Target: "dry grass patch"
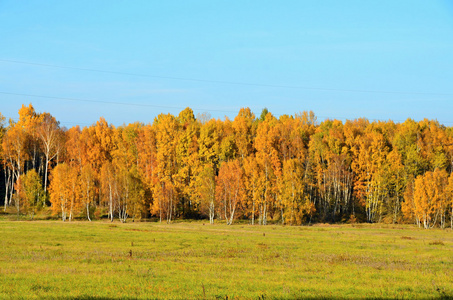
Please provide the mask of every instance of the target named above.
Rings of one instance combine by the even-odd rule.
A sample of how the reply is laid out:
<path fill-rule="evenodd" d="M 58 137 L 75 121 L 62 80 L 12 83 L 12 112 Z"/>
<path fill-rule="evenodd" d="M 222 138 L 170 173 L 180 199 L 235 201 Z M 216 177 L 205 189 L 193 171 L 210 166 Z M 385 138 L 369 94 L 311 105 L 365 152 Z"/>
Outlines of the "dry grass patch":
<path fill-rule="evenodd" d="M 436 241 L 430 242 L 429 245 L 435 245 L 444 246 L 445 244 L 443 241 L 437 240 Z"/>

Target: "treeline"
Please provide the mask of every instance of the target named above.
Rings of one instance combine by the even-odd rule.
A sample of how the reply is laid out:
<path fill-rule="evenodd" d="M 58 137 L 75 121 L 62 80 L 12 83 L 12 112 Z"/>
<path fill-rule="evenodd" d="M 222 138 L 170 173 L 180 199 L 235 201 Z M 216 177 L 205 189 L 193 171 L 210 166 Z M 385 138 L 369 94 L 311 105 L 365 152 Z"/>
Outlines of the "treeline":
<path fill-rule="evenodd" d="M 169 223 L 176 218 L 208 218 L 212 224 L 216 219 L 231 224 L 237 219 L 248 220 L 252 224 L 266 224 L 271 221 L 286 224 L 301 224 L 309 222 L 360 222 L 415 223 L 426 228 L 453 226 L 453 129 L 431 120 L 416 122 L 410 119 L 403 123 L 385 122 L 370 122 L 366 119 L 342 121 L 328 120 L 318 123 L 313 112 L 275 117 L 265 109 L 258 118 L 247 108 L 242 108 L 234 120 L 196 119 L 192 110 L 188 107 L 177 116 L 162 113 L 150 124 L 134 123 L 117 127 L 110 125 L 102 118 L 92 126 L 63 128 L 50 113 L 37 113 L 31 104 L 20 108 L 18 122 L 11 121 L 6 125 L 3 117 L 0 131 L 2 164 L 4 173 L 4 208 L 15 207 L 18 214 L 35 215 L 41 207 L 50 206 L 53 212 L 64 220 L 76 218 L 117 218 L 123 222 L 130 218 L 139 219 L 153 217 Z"/>

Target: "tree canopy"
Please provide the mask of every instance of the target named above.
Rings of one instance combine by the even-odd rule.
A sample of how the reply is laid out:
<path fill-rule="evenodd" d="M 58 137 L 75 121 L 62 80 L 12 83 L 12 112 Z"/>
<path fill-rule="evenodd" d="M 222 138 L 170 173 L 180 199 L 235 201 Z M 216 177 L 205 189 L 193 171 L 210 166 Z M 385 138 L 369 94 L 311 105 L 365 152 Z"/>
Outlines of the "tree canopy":
<path fill-rule="evenodd" d="M 18 122 L 10 120 L 8 125 L 0 115 L 1 161 L 5 176 L 4 189 L 4 207 L 16 207 L 18 212 L 34 215 L 38 209 L 47 206 L 64 221 L 79 218 L 91 219 L 106 216 L 126 222 L 128 218 L 137 219 L 154 217 L 161 221 L 171 222 L 176 218 L 209 218 L 210 222 L 222 220 L 231 225 L 237 219 L 246 220 L 252 224 L 259 223 L 303 224 L 309 222 L 345 222 L 358 220 L 368 222 L 413 223 L 426 227 L 453 225 L 453 129 L 442 125 L 434 120 L 423 120 L 419 122 L 409 119 L 402 123 L 376 121 L 371 122 L 366 119 L 342 121 L 328 119 L 319 123 L 313 111 L 276 117 L 265 108 L 258 118 L 247 108 L 242 108 L 233 120 L 209 119 L 205 113 L 198 120 L 190 108 L 186 108 L 177 116 L 162 113 L 150 124 L 135 123 L 116 127 L 101 118 L 92 126 L 65 128 L 48 112 L 38 113 L 31 104 L 20 108 Z"/>

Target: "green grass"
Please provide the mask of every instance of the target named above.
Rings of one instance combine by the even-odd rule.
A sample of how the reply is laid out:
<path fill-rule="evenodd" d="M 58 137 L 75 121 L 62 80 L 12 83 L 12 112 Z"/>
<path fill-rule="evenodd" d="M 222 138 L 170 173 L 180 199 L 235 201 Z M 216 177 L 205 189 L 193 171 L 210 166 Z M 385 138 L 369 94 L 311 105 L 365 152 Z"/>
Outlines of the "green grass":
<path fill-rule="evenodd" d="M 10 221 L 2 219 L 0 223 L 0 298 L 95 299 L 291 299 L 369 298 L 374 299 L 451 299 L 453 295 L 453 232 L 446 230 L 422 230 L 407 226 L 363 225 L 319 225 L 307 227 L 232 225 L 205 225 L 201 222 L 165 224 L 153 223 L 64 222 L 58 221 Z"/>

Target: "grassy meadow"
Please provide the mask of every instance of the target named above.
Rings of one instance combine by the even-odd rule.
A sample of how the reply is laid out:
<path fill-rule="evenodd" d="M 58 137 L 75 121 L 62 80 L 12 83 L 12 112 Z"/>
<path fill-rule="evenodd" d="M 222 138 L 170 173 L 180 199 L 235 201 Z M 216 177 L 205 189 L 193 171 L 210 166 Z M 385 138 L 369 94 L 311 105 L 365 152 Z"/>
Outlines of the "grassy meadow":
<path fill-rule="evenodd" d="M 326 299 L 334 298 L 411 299 L 451 299 L 453 295 L 453 233 L 449 230 L 423 230 L 410 226 L 394 225 L 321 225 L 295 227 L 275 225 L 255 226 L 240 224 L 229 226 L 222 224 L 211 225 L 200 222 L 188 222 L 168 224 L 150 223 L 71 222 L 51 221 L 12 221 L 0 218 L 0 298 L 93 299 Z"/>

